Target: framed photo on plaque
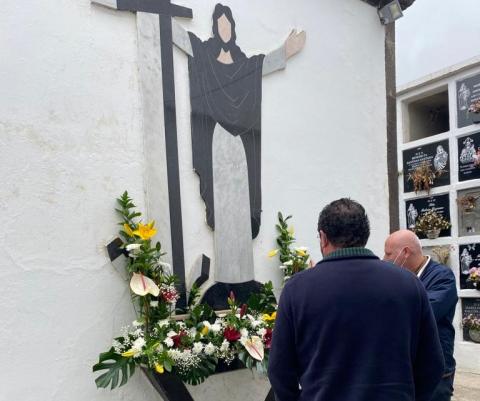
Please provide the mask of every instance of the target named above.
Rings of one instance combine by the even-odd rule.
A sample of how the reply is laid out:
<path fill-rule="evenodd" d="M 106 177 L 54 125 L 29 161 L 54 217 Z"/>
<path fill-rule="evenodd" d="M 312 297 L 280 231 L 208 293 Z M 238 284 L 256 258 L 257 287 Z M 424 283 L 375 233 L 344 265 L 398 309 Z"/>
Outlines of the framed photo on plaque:
<path fill-rule="evenodd" d="M 458 128 L 465 127 L 474 123 L 474 119 L 472 118 L 472 114 L 468 110 L 471 104 L 476 101 L 480 99 L 480 74 L 457 81 L 457 114 Z"/>
<path fill-rule="evenodd" d="M 459 168 L 458 173 L 458 177 L 459 181 L 471 180 L 480 178 L 480 132 L 475 133 L 464 137 L 458 138 L 458 148 L 459 152 L 458 159 L 458 164 Z"/>
<path fill-rule="evenodd" d="M 470 268 L 480 266 L 480 243 L 472 243 L 470 244 L 459 245 L 459 269 L 460 289 L 475 289 L 473 283 L 467 281 L 468 276 Z"/>
<path fill-rule="evenodd" d="M 408 179 L 409 175 L 418 167 L 423 163 L 426 162 L 431 166 L 433 172 L 437 175 L 431 187 L 436 187 L 450 184 L 450 176 L 449 169 L 450 165 L 449 160 L 449 147 L 448 140 L 445 140 L 409 149 L 403 151 L 403 166 L 404 192 L 410 192 L 414 191 L 413 181 Z"/>
<path fill-rule="evenodd" d="M 470 314 L 480 318 L 480 298 L 462 298 L 462 319 L 466 317 Z M 463 333 L 464 340 L 469 341 L 473 341 L 470 336 L 468 329 L 464 328 Z"/>
<path fill-rule="evenodd" d="M 418 219 L 422 214 L 429 210 L 433 210 L 440 215 L 449 221 L 451 221 L 450 216 L 450 209 L 449 194 L 444 194 L 442 195 L 437 195 L 423 198 L 419 198 L 410 200 L 406 200 L 405 204 L 406 212 L 406 225 L 407 229 L 413 230 Z M 447 237 L 451 235 L 451 227 L 440 232 L 440 237 Z M 427 237 L 423 233 L 418 233 L 418 238 L 423 239 Z"/>

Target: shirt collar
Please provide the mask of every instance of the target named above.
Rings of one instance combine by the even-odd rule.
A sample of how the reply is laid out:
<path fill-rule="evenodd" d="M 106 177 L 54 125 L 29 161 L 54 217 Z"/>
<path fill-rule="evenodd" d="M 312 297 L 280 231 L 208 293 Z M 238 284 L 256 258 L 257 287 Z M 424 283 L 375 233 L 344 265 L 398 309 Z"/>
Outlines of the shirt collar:
<path fill-rule="evenodd" d="M 334 251 L 329 254 L 323 258 L 323 261 L 343 258 L 350 257 L 377 257 L 374 253 L 368 249 L 363 247 L 352 247 L 348 248 L 341 248 Z"/>
<path fill-rule="evenodd" d="M 430 262 L 431 258 L 428 254 L 427 257 L 426 261 L 420 269 L 417 274 L 417 277 L 420 278 L 425 269 Z"/>

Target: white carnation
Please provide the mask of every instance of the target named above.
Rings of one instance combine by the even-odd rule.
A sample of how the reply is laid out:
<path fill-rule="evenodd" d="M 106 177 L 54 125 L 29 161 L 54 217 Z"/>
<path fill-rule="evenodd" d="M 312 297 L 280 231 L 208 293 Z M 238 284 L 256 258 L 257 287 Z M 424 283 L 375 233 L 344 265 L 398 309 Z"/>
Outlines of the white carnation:
<path fill-rule="evenodd" d="M 202 352 L 203 348 L 203 344 L 200 342 L 194 342 L 192 350 L 193 354 L 198 354 Z"/>
<path fill-rule="evenodd" d="M 210 330 L 215 333 L 218 333 L 221 329 L 221 325 L 217 323 L 215 323 L 210 326 Z"/>
<path fill-rule="evenodd" d="M 210 355 L 211 355 L 216 351 L 216 347 L 210 342 L 205 346 L 204 352 L 205 350 L 205 354 Z"/>
<path fill-rule="evenodd" d="M 146 342 L 143 337 L 139 337 L 134 341 L 132 345 L 132 349 L 136 351 L 141 351 L 143 347 L 144 345 L 145 347 Z"/>
<path fill-rule="evenodd" d="M 262 337 L 266 334 L 267 330 L 265 328 L 261 328 L 257 330 L 257 334 L 261 337 Z"/>
<path fill-rule="evenodd" d="M 220 349 L 223 352 L 228 351 L 230 343 L 225 339 L 222 343 Z"/>

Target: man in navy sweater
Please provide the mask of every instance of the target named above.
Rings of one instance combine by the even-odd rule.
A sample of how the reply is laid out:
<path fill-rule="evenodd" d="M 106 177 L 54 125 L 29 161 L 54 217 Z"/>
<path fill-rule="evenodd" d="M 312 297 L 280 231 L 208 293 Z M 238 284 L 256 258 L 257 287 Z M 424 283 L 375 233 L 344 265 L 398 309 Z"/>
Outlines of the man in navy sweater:
<path fill-rule="evenodd" d="M 453 394 L 453 385 L 455 369 L 455 360 L 453 354 L 454 348 L 455 330 L 453 326 L 456 304 L 458 300 L 455 277 L 451 269 L 435 261 L 428 256 L 423 255 L 420 241 L 414 233 L 408 230 L 400 230 L 390 235 L 385 242 L 385 260 L 390 260 L 401 267 L 405 267 L 416 275 L 425 287 L 435 318 L 445 361 L 445 371 L 431 401 L 450 401 Z"/>
<path fill-rule="evenodd" d="M 369 222 L 363 206 L 349 199 L 339 199 L 326 206 L 321 212 L 318 223 L 321 250 L 324 257 L 315 267 L 294 275 L 286 284 L 281 294 L 269 360 L 269 376 L 277 401 L 429 401 L 444 371 L 444 361 L 433 314 L 425 290 L 419 280 L 407 270 L 395 268 L 392 264 L 382 261 L 365 247 L 370 233 Z"/>

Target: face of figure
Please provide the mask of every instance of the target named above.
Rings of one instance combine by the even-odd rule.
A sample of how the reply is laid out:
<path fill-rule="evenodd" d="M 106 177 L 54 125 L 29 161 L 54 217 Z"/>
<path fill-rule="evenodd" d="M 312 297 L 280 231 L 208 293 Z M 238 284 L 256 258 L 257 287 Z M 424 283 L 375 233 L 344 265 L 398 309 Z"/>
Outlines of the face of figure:
<path fill-rule="evenodd" d="M 218 28 L 219 35 L 223 42 L 226 43 L 230 42 L 230 41 L 232 37 L 232 33 L 231 24 L 229 20 L 225 15 L 226 14 L 222 14 L 222 16 L 217 20 Z"/>

